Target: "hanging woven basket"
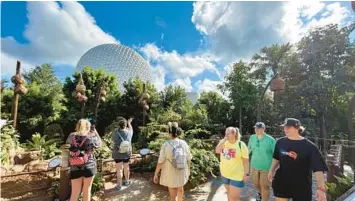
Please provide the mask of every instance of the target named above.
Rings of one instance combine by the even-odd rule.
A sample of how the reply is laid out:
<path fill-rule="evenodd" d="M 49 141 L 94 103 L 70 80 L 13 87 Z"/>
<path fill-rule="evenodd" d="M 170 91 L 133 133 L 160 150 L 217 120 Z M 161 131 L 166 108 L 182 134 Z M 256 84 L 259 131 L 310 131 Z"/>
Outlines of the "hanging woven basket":
<path fill-rule="evenodd" d="M 22 94 L 22 95 L 27 93 L 28 91 L 28 89 L 22 84 L 20 84 L 16 86 L 14 90 L 15 93 L 18 94 Z"/>
<path fill-rule="evenodd" d="M 270 90 L 274 92 L 279 91 L 284 91 L 285 89 L 285 81 L 279 77 L 274 78 L 271 82 L 270 86 Z"/>

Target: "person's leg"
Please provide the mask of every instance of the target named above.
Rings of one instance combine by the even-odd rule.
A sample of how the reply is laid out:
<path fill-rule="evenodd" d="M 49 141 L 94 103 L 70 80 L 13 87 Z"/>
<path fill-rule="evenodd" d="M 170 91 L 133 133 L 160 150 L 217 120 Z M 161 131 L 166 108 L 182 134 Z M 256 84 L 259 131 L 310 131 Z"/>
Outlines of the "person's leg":
<path fill-rule="evenodd" d="M 228 201 L 240 201 L 240 197 L 241 195 L 242 189 L 245 185 L 243 181 L 230 180 L 229 191 Z"/>
<path fill-rule="evenodd" d="M 125 185 L 129 185 L 130 172 L 129 167 L 129 162 L 126 162 L 126 160 L 123 164 L 124 171 L 125 181 Z"/>
<path fill-rule="evenodd" d="M 81 178 L 71 179 L 71 192 L 70 201 L 78 201 L 78 199 L 82 190 L 83 178 L 84 177 L 79 177 Z"/>
<path fill-rule="evenodd" d="M 251 180 L 255 188 L 260 192 L 261 192 L 260 178 L 259 171 L 253 168 L 251 168 Z"/>
<path fill-rule="evenodd" d="M 242 188 L 233 186 L 234 185 L 230 185 L 229 188 L 229 192 L 228 201 L 240 201 L 241 194 L 242 192 Z"/>
<path fill-rule="evenodd" d="M 117 163 L 116 161 L 116 168 L 117 174 L 116 172 L 117 176 L 117 184 L 118 186 L 122 186 L 122 178 L 123 166 L 123 162 L 119 162 Z"/>
<path fill-rule="evenodd" d="M 91 189 L 93 181 L 94 176 L 92 177 L 88 177 L 83 179 L 83 201 L 91 201 Z"/>
<path fill-rule="evenodd" d="M 290 201 L 288 200 L 290 199 L 286 198 L 275 197 L 275 201 Z"/>
<path fill-rule="evenodd" d="M 170 201 L 176 201 L 177 195 L 177 188 L 168 188 L 169 190 Z"/>
<path fill-rule="evenodd" d="M 229 192 L 228 194 L 229 190 L 229 184 L 230 180 L 226 178 L 222 177 L 222 182 L 224 185 L 226 189 L 227 195 L 228 199 L 229 197 Z"/>
<path fill-rule="evenodd" d="M 184 194 L 184 190 L 183 187 L 178 187 L 177 190 L 177 200 L 179 201 L 183 201 Z"/>
<path fill-rule="evenodd" d="M 271 185 L 269 180 L 268 179 L 267 175 L 268 173 L 267 171 L 263 171 L 259 173 L 260 177 L 260 182 L 262 198 L 262 201 L 267 201 L 269 200 L 270 192 L 270 185 Z"/>

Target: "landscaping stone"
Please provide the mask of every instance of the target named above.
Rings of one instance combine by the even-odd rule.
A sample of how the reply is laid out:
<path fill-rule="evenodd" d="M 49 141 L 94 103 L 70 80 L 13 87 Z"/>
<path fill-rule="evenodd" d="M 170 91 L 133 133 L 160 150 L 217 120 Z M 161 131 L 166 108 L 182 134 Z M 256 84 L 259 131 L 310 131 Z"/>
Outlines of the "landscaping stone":
<path fill-rule="evenodd" d="M 24 165 L 32 161 L 39 160 L 41 155 L 41 152 L 39 151 L 30 151 L 28 152 L 24 152 L 17 154 L 14 158 L 15 165 Z"/>

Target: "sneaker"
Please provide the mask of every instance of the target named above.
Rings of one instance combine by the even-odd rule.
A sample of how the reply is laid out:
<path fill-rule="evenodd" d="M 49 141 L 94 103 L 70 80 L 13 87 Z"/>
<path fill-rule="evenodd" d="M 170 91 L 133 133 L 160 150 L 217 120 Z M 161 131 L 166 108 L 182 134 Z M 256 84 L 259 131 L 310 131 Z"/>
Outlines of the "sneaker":
<path fill-rule="evenodd" d="M 258 193 L 256 200 L 257 201 L 262 201 L 261 193 Z"/>
<path fill-rule="evenodd" d="M 127 186 L 131 184 L 132 183 L 128 180 L 125 180 L 123 183 L 124 186 Z"/>
<path fill-rule="evenodd" d="M 117 184 L 116 187 L 115 185 L 116 190 L 120 191 L 122 187 L 120 187 L 122 186 Z"/>

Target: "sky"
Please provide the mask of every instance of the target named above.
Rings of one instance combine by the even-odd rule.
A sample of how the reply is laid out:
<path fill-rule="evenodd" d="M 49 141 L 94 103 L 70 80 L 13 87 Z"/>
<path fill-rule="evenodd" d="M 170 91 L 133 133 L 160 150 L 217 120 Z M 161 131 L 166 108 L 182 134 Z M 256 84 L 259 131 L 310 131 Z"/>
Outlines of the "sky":
<path fill-rule="evenodd" d="M 1 77 L 10 78 L 15 72 L 16 60 L 20 60 L 25 71 L 44 63 L 50 63 L 54 66 L 56 75 L 62 80 L 67 76 L 71 76 L 80 57 L 88 50 L 97 45 L 108 43 L 118 43 L 133 48 L 147 60 L 154 75 L 153 81 L 157 89 L 161 90 L 168 84 L 178 85 L 190 92 L 217 91 L 217 85 L 221 83 L 233 63 L 242 60 L 247 61 L 264 46 L 289 42 L 294 43 L 298 42 L 309 29 L 331 23 L 336 23 L 342 27 L 355 21 L 355 14 L 351 7 L 350 1 L 336 2 L 299 1 L 285 2 L 67 2 L 1 2 Z"/>

